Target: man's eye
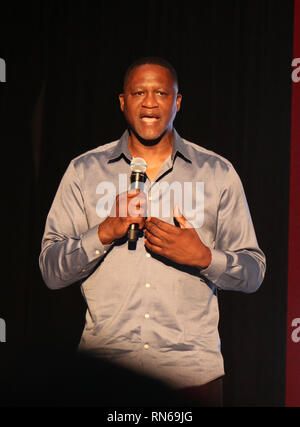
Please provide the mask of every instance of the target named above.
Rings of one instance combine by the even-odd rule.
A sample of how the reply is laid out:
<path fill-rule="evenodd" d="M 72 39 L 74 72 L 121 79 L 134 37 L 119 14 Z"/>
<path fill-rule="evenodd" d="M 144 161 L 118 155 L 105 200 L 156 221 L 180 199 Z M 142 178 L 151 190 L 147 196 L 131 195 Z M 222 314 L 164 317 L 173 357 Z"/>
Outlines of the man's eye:
<path fill-rule="evenodd" d="M 142 91 L 137 91 L 133 94 L 140 96 L 143 95 L 144 92 Z"/>
<path fill-rule="evenodd" d="M 159 91 L 157 92 L 160 96 L 167 95 L 167 93 L 163 91 Z"/>

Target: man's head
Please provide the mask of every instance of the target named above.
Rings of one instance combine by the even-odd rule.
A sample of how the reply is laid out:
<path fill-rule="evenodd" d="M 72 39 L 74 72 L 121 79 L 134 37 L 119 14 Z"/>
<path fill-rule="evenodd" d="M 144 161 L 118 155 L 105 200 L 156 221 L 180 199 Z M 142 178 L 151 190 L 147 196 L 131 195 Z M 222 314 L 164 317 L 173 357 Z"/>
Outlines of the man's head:
<path fill-rule="evenodd" d="M 123 83 L 123 91 L 125 92 L 126 85 L 129 77 L 132 71 L 136 68 L 140 66 L 150 64 L 154 65 L 158 65 L 165 68 L 169 70 L 177 87 L 177 91 L 178 89 L 178 78 L 177 73 L 175 69 L 170 62 L 169 62 L 163 58 L 155 56 L 146 56 L 148 57 L 143 57 L 136 60 L 130 64 L 125 73 Z"/>
<path fill-rule="evenodd" d="M 156 57 L 146 57 L 138 60 L 131 64 L 125 73 L 124 82 L 123 93 L 119 95 L 120 106 L 130 129 L 140 140 L 150 141 L 159 140 L 168 131 L 172 130 L 175 117 L 180 108 L 181 96 L 178 92 L 178 81 L 176 71 L 166 60 Z"/>

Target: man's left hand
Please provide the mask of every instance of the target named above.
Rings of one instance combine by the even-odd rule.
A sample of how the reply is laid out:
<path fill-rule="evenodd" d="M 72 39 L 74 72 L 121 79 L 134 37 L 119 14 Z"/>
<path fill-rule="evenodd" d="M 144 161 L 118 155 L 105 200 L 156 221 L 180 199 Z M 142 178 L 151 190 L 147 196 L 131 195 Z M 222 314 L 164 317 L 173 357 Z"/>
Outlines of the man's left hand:
<path fill-rule="evenodd" d="M 157 254 L 165 257 L 179 264 L 187 265 L 197 267 L 201 269 L 207 268 L 211 262 L 211 252 L 209 248 L 202 243 L 196 231 L 188 221 L 181 215 L 177 206 L 174 208 L 174 216 L 180 226 L 180 228 L 156 218 L 152 217 L 146 220 L 145 227 L 145 245 L 148 249 Z"/>

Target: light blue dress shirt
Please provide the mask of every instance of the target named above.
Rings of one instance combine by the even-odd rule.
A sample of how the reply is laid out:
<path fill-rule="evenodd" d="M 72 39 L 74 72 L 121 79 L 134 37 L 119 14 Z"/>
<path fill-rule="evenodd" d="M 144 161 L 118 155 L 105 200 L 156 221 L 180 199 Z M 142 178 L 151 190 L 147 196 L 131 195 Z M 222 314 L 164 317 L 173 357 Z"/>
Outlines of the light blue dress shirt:
<path fill-rule="evenodd" d="M 148 213 L 174 225 L 173 208 L 175 203 L 179 204 L 183 214 L 195 228 L 202 242 L 212 250 L 212 262 L 207 268 L 201 270 L 178 264 L 149 252 L 145 247 L 143 235 L 139 238 L 135 250 L 129 250 L 126 237 L 106 246 L 101 243 L 98 236 L 98 226 L 107 216 L 115 195 L 127 190 L 130 184 L 130 164 L 132 157 L 128 148 L 128 130 L 120 139 L 84 153 L 71 161 L 62 179 L 47 218 L 39 262 L 44 281 L 50 289 L 59 289 L 78 282 L 87 305 L 86 322 L 78 349 L 144 373 L 152 375 L 177 388 L 204 384 L 223 375 L 224 367 L 218 330 L 219 315 L 217 295 L 217 288 L 250 293 L 256 291 L 262 282 L 265 272 L 265 257 L 258 245 L 243 188 L 238 175 L 229 161 L 213 152 L 181 138 L 174 128 L 173 152 L 163 164 L 155 182 L 146 180 L 145 186 L 149 207 Z"/>

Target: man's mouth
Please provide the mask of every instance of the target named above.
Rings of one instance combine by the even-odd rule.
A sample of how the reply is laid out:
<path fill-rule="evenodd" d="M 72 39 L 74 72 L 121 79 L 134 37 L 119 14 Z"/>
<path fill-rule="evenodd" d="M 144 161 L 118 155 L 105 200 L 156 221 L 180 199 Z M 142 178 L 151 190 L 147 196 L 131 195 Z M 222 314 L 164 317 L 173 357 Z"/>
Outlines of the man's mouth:
<path fill-rule="evenodd" d="M 155 114 L 141 114 L 140 117 L 141 120 L 145 123 L 151 124 L 156 122 L 159 121 L 160 117 L 159 115 Z"/>

